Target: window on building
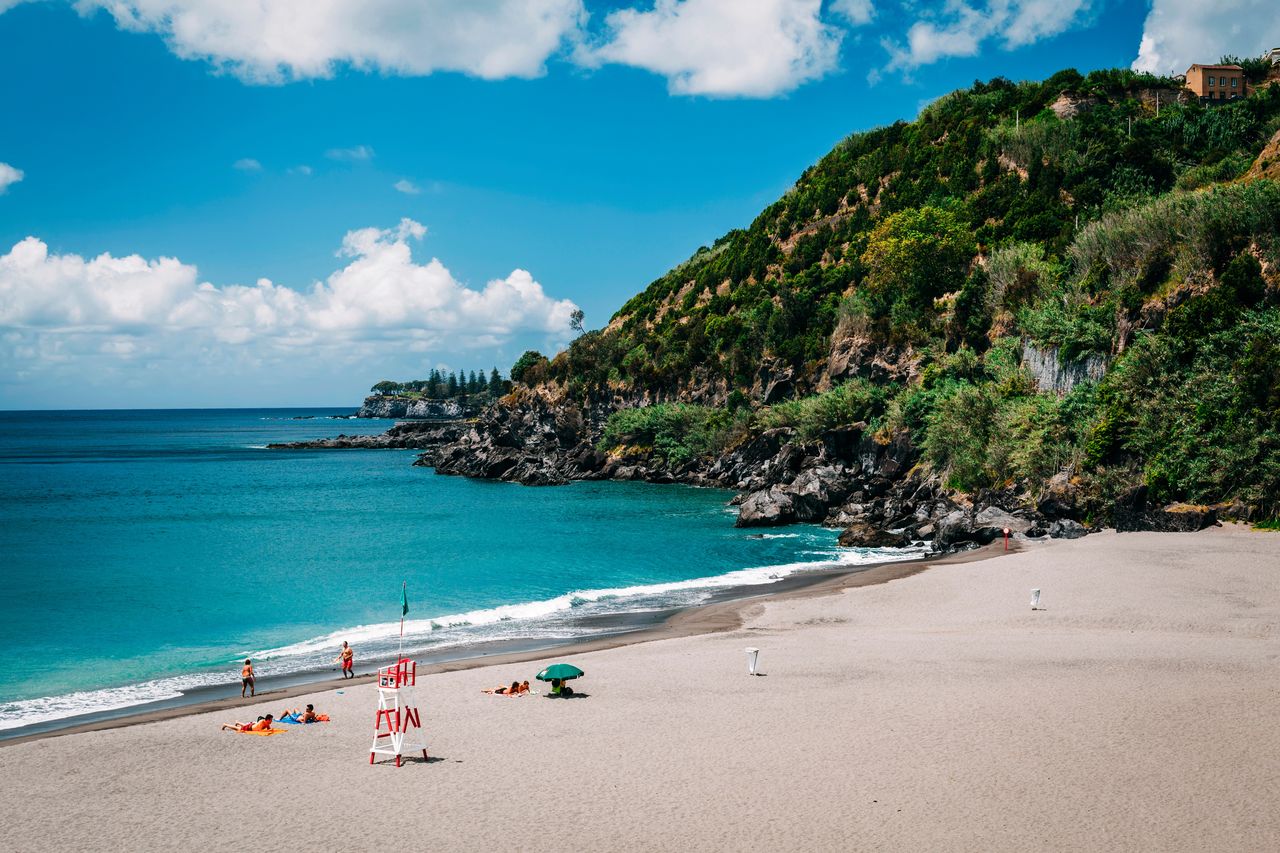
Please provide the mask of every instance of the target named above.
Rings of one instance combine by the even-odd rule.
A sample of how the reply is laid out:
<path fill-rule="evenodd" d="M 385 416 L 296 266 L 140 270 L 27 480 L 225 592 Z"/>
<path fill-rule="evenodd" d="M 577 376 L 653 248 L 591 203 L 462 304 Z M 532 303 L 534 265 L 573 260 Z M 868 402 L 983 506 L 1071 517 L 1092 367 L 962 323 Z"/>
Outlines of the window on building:
<path fill-rule="evenodd" d="M 1209 88 L 1213 88 L 1215 83 L 1216 77 L 1210 76 L 1207 79 Z"/>
<path fill-rule="evenodd" d="M 1234 76 L 1231 80 L 1231 88 L 1238 88 L 1239 78 L 1234 78 Z"/>
<path fill-rule="evenodd" d="M 1226 79 L 1225 77 L 1219 77 L 1219 86 L 1225 88 L 1227 84 Z"/>

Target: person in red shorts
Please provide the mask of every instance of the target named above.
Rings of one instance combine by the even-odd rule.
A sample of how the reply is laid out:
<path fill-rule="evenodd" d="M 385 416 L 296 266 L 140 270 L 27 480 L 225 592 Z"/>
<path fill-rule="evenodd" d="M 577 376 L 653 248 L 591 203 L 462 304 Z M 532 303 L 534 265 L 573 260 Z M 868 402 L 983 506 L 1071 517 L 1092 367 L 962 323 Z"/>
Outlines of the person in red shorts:
<path fill-rule="evenodd" d="M 338 660 L 341 664 L 344 679 L 347 678 L 354 678 L 353 665 L 353 650 L 349 647 L 348 643 L 344 640 Z"/>

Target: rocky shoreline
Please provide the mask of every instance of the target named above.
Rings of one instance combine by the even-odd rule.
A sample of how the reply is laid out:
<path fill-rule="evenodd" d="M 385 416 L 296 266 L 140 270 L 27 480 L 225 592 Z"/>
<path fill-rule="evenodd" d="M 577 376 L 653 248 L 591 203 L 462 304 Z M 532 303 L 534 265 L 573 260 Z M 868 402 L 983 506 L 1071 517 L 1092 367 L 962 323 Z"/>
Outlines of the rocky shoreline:
<path fill-rule="evenodd" d="M 466 425 L 463 421 L 412 421 L 396 424 L 383 433 L 374 435 L 341 435 L 331 438 L 269 444 L 267 449 L 288 450 L 311 449 L 398 449 L 431 450 L 457 441 L 465 431 Z"/>
<path fill-rule="evenodd" d="M 491 406 L 472 422 L 458 440 L 422 453 L 414 464 L 433 467 L 438 473 L 550 486 L 577 480 L 626 480 L 727 488 L 739 493 L 731 502 L 739 506 L 738 527 L 765 527 L 807 522 L 842 528 L 840 544 L 853 547 L 899 547 L 926 540 L 940 551 L 994 541 L 1007 528 L 1013 536 L 1077 538 L 1088 531 L 1077 517 L 1068 477 L 1062 477 L 1039 502 L 1013 493 L 984 493 L 971 500 L 944 489 L 937 478 L 917 468 L 918 454 L 904 435 L 885 441 L 869 432 L 865 424 L 847 425 L 805 442 L 792 429 L 771 429 L 747 440 L 718 457 L 672 467 L 653 453 L 640 450 L 624 455 L 606 454 L 595 446 L 611 407 L 599 401 L 582 406 L 530 390 L 518 395 L 513 405 Z"/>
<path fill-rule="evenodd" d="M 540 389 L 526 388 L 464 420 L 403 422 L 380 435 L 348 436 L 270 446 L 281 449 L 322 448 L 347 449 L 407 448 L 422 451 L 413 465 L 434 468 L 437 473 L 549 487 L 578 480 L 624 480 L 723 488 L 738 492 L 731 503 L 739 507 L 737 527 L 769 527 L 808 522 L 841 529 L 839 544 L 850 547 L 899 547 L 926 541 L 938 552 L 991 543 L 1008 531 L 1012 537 L 1078 538 L 1089 532 L 1082 500 L 1069 469 L 1053 477 L 1037 495 L 1010 489 L 967 495 L 949 489 L 919 461 L 919 454 L 905 433 L 886 438 L 860 423 L 838 427 L 808 441 L 789 428 L 771 429 L 746 439 L 717 457 L 672 466 L 649 448 L 629 448 L 609 454 L 596 447 L 610 413 L 634 401 L 596 399 L 579 403 Z M 1215 507 L 1148 508 L 1144 490 L 1136 491 L 1117 502 L 1115 525 L 1122 530 L 1199 530 L 1218 522 Z"/>

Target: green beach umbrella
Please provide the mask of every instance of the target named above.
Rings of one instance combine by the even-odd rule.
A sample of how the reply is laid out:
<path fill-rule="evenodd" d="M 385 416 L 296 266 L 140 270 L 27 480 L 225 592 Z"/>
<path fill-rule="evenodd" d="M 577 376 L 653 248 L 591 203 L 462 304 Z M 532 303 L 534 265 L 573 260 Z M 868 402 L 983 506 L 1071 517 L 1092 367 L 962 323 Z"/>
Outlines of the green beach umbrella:
<path fill-rule="evenodd" d="M 536 679 L 542 681 L 550 681 L 554 679 L 567 680 L 577 678 L 585 675 L 584 671 L 570 664 L 558 663 L 547 667 L 536 675 Z"/>

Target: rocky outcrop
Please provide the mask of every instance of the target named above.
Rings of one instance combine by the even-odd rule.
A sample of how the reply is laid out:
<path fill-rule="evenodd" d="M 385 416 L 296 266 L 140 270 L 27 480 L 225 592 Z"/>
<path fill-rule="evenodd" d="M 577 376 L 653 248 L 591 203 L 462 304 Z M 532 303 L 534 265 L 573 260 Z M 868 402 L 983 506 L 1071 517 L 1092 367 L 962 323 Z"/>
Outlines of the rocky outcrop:
<path fill-rule="evenodd" d="M 902 533 L 880 529 L 866 522 L 856 522 L 842 531 L 838 538 L 838 544 L 845 547 L 882 548 L 904 547 L 910 544 L 910 539 Z"/>
<path fill-rule="evenodd" d="M 444 424 L 421 422 L 408 422 L 395 425 L 384 433 L 373 435 L 340 435 L 336 437 L 294 442 L 269 444 L 268 449 L 405 449 L 426 450 L 438 448 L 457 441 L 465 430 L 462 423 Z"/>
<path fill-rule="evenodd" d="M 474 405 L 455 399 L 432 400 L 390 395 L 374 395 L 365 398 L 364 403 L 356 413 L 356 417 L 363 418 L 408 419 L 426 419 L 439 420 L 458 419 L 474 415 L 478 409 Z"/>
<path fill-rule="evenodd" d="M 1254 180 L 1261 179 L 1280 180 L 1280 130 L 1278 130 L 1264 147 L 1244 177 L 1244 180 Z"/>
<path fill-rule="evenodd" d="M 1082 112 L 1088 111 L 1098 104 L 1098 99 L 1090 96 L 1082 96 L 1069 92 L 1063 92 L 1055 102 L 1048 107 L 1056 114 L 1059 119 L 1065 120 L 1073 118 Z"/>
<path fill-rule="evenodd" d="M 1148 506 L 1148 491 L 1146 486 L 1138 486 L 1117 498 L 1113 511 L 1113 524 L 1118 532 L 1152 531 L 1163 532 L 1195 532 L 1218 524 L 1217 508 L 1184 504 L 1172 504 L 1159 509 Z"/>
<path fill-rule="evenodd" d="M 1063 361 L 1057 348 L 1042 349 L 1024 341 L 1022 363 L 1031 373 L 1040 392 L 1063 395 L 1069 392 L 1079 383 L 1086 380 L 1099 381 L 1105 376 L 1107 364 L 1104 357 L 1095 353 L 1073 361 Z"/>
<path fill-rule="evenodd" d="M 528 485 L 554 485 L 580 479 L 601 479 L 620 474 L 617 479 L 649 479 L 641 474 L 620 471 L 621 465 L 609 466 L 611 460 L 593 447 L 614 404 L 600 399 L 584 406 L 550 393 L 521 389 L 512 405 L 492 405 L 481 413 L 456 442 L 433 453 L 424 454 L 413 464 L 434 467 L 437 473 L 519 482 Z"/>

